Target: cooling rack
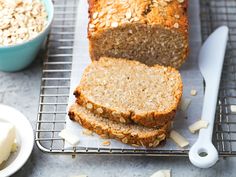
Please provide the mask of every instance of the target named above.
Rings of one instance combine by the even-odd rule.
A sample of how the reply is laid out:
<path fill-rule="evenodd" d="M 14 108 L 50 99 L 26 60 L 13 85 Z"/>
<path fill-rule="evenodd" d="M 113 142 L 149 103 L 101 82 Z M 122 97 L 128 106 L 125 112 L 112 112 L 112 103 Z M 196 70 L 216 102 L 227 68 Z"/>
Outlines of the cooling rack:
<path fill-rule="evenodd" d="M 40 90 L 40 98 L 38 112 L 36 131 L 36 144 L 43 152 L 60 153 L 100 154 L 148 155 L 155 156 L 187 156 L 188 150 L 136 150 L 114 149 L 90 148 L 76 148 L 69 150 L 64 148 L 65 141 L 57 135 L 65 127 L 65 123 L 66 110 L 69 97 L 70 85 L 70 79 L 72 66 L 73 48 L 75 29 L 76 16 L 78 0 L 54 0 L 55 12 L 55 16 L 47 42 L 43 67 L 43 71 Z M 231 106 L 236 104 L 236 1 L 232 0 L 200 0 L 201 20 L 201 29 L 203 40 L 217 27 L 221 25 L 228 25 L 230 30 L 229 43 L 226 54 L 218 100 L 214 132 L 213 141 L 217 148 L 220 156 L 229 156 L 236 155 L 236 113 L 231 111 Z"/>

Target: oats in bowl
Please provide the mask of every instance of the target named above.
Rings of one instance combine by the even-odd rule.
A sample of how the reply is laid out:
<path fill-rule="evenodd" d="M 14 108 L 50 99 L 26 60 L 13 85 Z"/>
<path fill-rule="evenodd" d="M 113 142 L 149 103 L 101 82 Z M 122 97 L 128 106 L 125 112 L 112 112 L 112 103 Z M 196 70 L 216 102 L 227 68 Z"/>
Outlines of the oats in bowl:
<path fill-rule="evenodd" d="M 47 36 L 49 32 L 52 23 L 54 12 L 54 8 L 52 0 L 0 0 L 0 64 L 0 71 L 12 72 L 19 71 L 29 66 L 36 57 Z"/>
<path fill-rule="evenodd" d="M 32 2 L 31 2 L 20 0 L 9 2 L 5 0 L 0 0 L 0 19 L 2 19 L 0 22 L 0 46 L 6 46 L 11 45 L 18 44 L 31 39 L 38 35 L 38 34 L 44 30 L 47 24 L 47 16 L 48 16 L 44 5 L 41 1 L 37 0 L 32 0 Z"/>

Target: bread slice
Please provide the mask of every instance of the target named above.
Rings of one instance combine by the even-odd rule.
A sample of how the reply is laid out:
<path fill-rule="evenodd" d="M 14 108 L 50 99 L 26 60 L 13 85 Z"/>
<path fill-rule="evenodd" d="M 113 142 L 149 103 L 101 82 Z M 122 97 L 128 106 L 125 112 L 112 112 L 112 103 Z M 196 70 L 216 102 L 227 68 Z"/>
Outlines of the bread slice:
<path fill-rule="evenodd" d="M 162 126 L 173 119 L 175 115 L 177 107 L 180 101 L 182 94 L 182 81 L 179 72 L 175 69 L 169 67 L 165 67 L 157 65 L 149 68 L 148 66 L 139 62 L 123 59 L 116 59 L 103 57 L 99 61 L 95 61 L 86 68 L 83 74 L 80 84 L 77 88 L 74 93 L 77 99 L 77 103 L 84 106 L 92 112 L 118 122 L 125 123 L 135 122 L 148 127 L 153 127 Z"/>
<path fill-rule="evenodd" d="M 187 57 L 188 53 L 188 25 L 187 8 L 188 0 L 170 0 L 172 1 L 164 0 L 89 0 L 89 15 L 90 19 L 88 27 L 88 34 L 90 49 L 90 53 L 92 60 L 98 60 L 101 56 L 120 58 L 136 59 L 151 66 L 157 64 L 179 68 L 183 64 Z"/>
<path fill-rule="evenodd" d="M 73 104 L 75 105 L 72 105 L 69 111 L 69 115 L 70 119 L 75 121 L 77 122 L 85 128 L 90 130 L 94 132 L 103 137 L 116 139 L 126 144 L 132 145 L 133 146 L 154 147 L 158 146 L 161 142 L 165 140 L 170 128 L 170 123 L 168 123 L 162 127 L 157 129 L 155 128 L 148 128 L 141 126 L 140 126 L 133 124 L 124 124 L 115 122 L 108 119 L 102 118 L 101 116 L 95 115 L 85 108 L 84 107 L 77 104 Z"/>

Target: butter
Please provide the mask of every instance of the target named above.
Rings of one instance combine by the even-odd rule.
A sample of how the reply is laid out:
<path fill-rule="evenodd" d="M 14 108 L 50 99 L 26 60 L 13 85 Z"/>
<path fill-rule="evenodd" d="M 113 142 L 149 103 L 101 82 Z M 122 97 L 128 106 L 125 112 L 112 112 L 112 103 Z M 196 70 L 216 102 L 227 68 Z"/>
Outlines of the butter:
<path fill-rule="evenodd" d="M 9 158 L 12 148 L 13 145 L 15 141 L 16 135 L 14 125 L 10 124 L 11 123 L 1 122 L 0 120 L 0 164 L 1 164 Z"/>

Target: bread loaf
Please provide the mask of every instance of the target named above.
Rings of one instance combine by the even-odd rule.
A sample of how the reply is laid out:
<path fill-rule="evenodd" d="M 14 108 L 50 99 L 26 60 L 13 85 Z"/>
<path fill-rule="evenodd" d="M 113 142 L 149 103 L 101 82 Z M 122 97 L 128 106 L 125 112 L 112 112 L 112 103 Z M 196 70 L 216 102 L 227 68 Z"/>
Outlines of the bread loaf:
<path fill-rule="evenodd" d="M 126 123 L 134 122 L 147 127 L 155 127 L 162 126 L 171 121 L 175 115 L 179 103 L 182 95 L 182 81 L 179 72 L 174 68 L 155 65 L 156 66 L 151 67 L 136 61 L 132 61 L 125 59 L 118 59 L 102 57 L 99 61 L 95 61 L 88 66 L 85 70 L 79 85 L 76 89 L 74 93 L 77 99 L 77 103 L 85 107 L 92 112 L 103 117 L 110 119 L 117 122 Z"/>
<path fill-rule="evenodd" d="M 169 123 L 158 129 L 148 128 L 145 127 L 132 124 L 127 125 L 125 124 L 118 123 L 101 117 L 93 114 L 88 110 L 80 105 L 75 104 L 73 105 L 72 105 L 69 111 L 69 115 L 70 119 L 76 121 L 83 126 L 83 127 L 92 131 L 103 137 L 116 139 L 126 144 L 132 145 L 133 146 L 154 147 L 158 146 L 161 142 L 165 140 L 168 133 L 170 127 L 170 123 Z"/>
<path fill-rule="evenodd" d="M 187 7 L 187 0 L 89 0 L 89 15 L 90 19 L 88 27 L 88 34 L 90 49 L 90 53 L 92 60 L 97 60 L 103 56 L 119 58 L 125 58 L 138 60 L 146 64 L 151 65 L 159 64 L 166 66 L 179 67 L 183 64 L 187 57 L 188 51 L 188 30 Z"/>

